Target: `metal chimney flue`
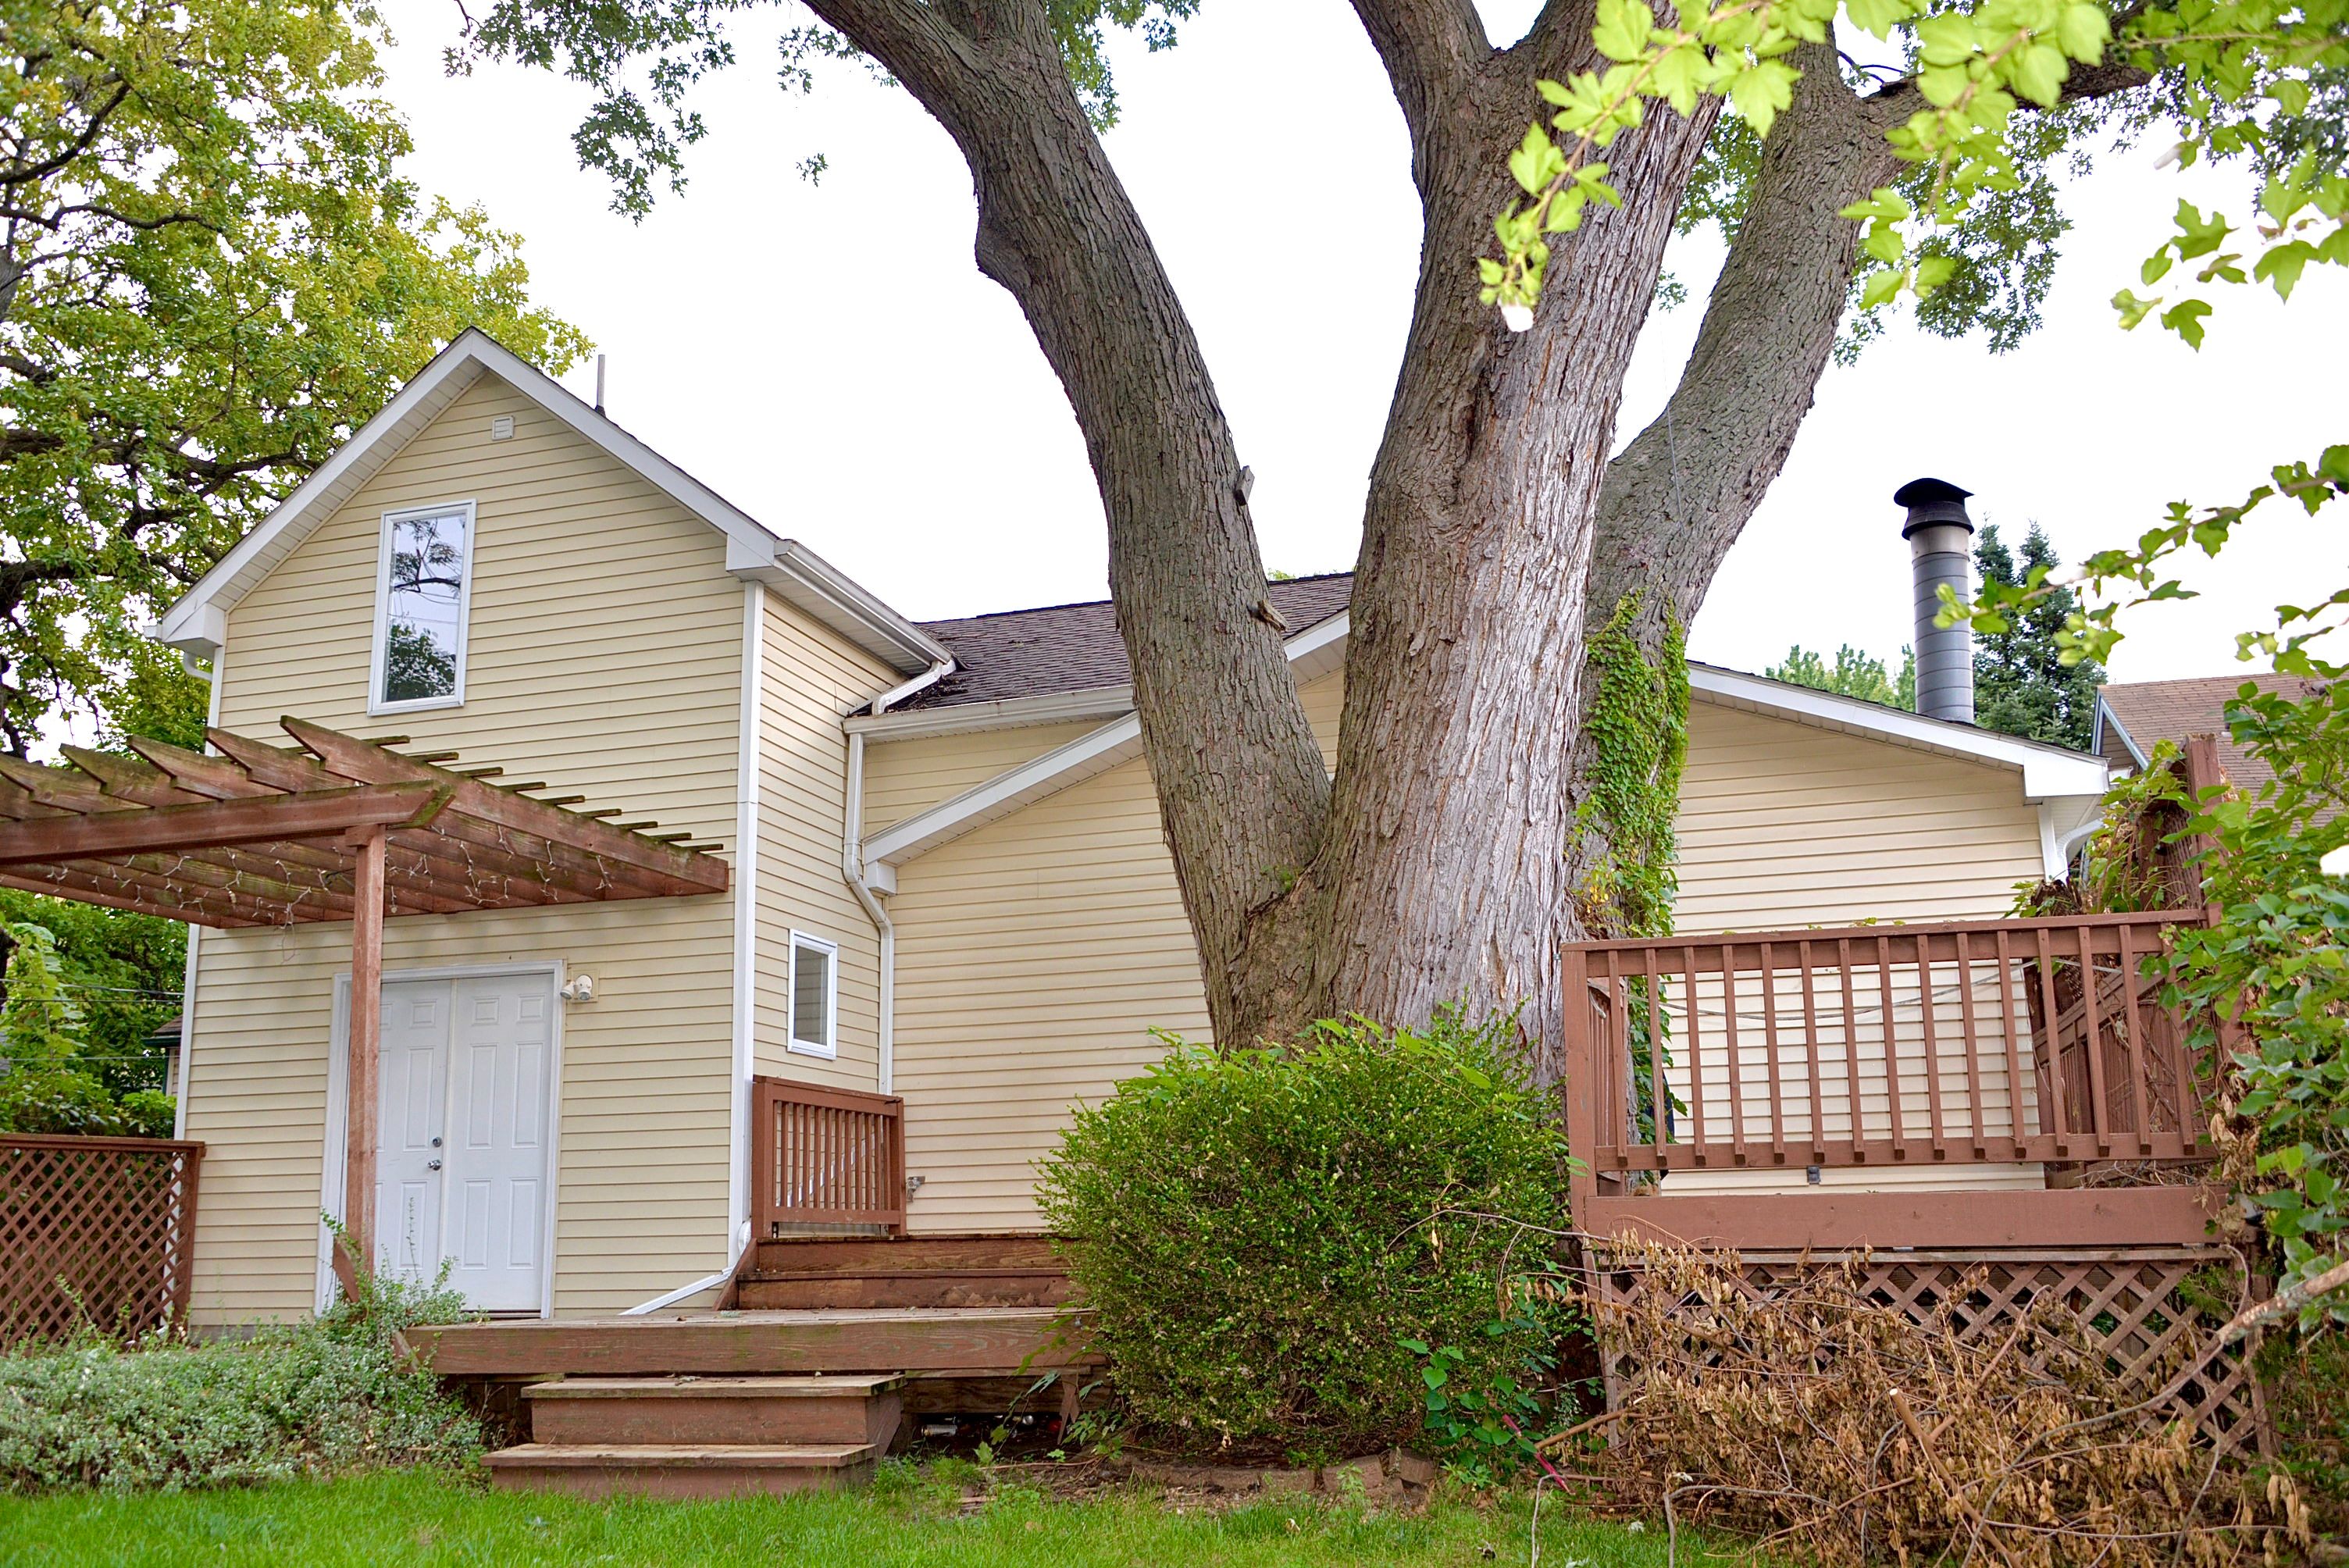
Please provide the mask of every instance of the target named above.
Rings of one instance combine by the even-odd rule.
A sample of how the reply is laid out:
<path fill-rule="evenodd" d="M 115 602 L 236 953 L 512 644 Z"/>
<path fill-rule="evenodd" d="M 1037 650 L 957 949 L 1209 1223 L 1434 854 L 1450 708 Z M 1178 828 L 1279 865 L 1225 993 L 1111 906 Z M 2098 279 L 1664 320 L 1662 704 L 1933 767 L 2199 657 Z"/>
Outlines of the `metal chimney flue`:
<path fill-rule="evenodd" d="M 1940 609 L 1940 589 L 1946 583 L 1962 603 L 1971 598 L 1971 542 L 1974 528 L 1964 504 L 1971 491 L 1935 478 L 1920 478 L 1899 489 L 1892 500 L 1908 510 L 1902 531 L 1911 548 L 1917 673 L 1917 712 L 1925 717 L 1971 723 L 1974 720 L 1973 654 L 1971 631 L 1963 624 L 1944 629 L 1934 624 Z"/>

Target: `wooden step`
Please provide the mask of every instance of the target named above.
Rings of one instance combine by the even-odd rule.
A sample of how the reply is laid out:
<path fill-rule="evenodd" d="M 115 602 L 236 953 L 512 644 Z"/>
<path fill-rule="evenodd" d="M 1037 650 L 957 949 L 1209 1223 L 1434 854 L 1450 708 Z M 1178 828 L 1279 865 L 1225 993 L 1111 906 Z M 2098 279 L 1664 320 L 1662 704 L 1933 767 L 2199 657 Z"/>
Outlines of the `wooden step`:
<path fill-rule="evenodd" d="M 410 1328 L 409 1341 L 442 1377 L 513 1377 L 553 1374 L 604 1377 L 692 1373 L 737 1376 L 939 1372 L 992 1375 L 1026 1370 L 1035 1377 L 1053 1368 L 1091 1364 L 1082 1321 L 1064 1326 L 1062 1310 L 1045 1306 L 989 1308 L 668 1313 L 616 1317 L 478 1322 Z"/>
<path fill-rule="evenodd" d="M 699 1445 L 552 1444 L 533 1442 L 492 1453 L 484 1460 L 497 1490 L 557 1491 L 593 1498 L 623 1493 L 684 1499 L 701 1499 L 843 1489 L 869 1481 L 883 1449 L 875 1444 L 703 1444 Z"/>
<path fill-rule="evenodd" d="M 901 1378 L 891 1375 L 840 1377 L 576 1377 L 524 1387 L 534 1440 L 541 1445 L 874 1445 L 885 1450 L 895 1434 L 902 1412 Z"/>
<path fill-rule="evenodd" d="M 1066 1275 L 1057 1269 L 996 1268 L 992 1269 L 882 1270 L 867 1274 L 825 1269 L 806 1270 L 762 1269 L 743 1278 L 737 1303 L 744 1309 L 928 1308 L 1056 1306 L 1071 1299 L 1071 1288 Z"/>
<path fill-rule="evenodd" d="M 752 1272 L 872 1276 L 893 1273 L 988 1273 L 1009 1270 L 1061 1273 L 1061 1261 L 1051 1237 L 1031 1233 L 885 1237 L 796 1237 L 759 1241 Z"/>

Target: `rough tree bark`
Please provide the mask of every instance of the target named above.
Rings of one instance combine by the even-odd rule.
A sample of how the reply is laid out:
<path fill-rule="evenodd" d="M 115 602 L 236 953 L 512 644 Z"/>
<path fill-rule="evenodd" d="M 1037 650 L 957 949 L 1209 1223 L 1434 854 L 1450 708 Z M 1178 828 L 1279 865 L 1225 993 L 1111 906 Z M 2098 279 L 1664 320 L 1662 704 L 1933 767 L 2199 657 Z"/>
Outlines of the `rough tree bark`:
<path fill-rule="evenodd" d="M 1285 1036 L 1313 1016 L 1353 1011 L 1408 1023 L 1456 998 L 1478 1009 L 1522 1006 L 1528 1036 L 1554 1040 L 1560 1007 L 1557 944 L 1582 934 L 1574 892 L 1583 869 L 1607 847 L 1575 827 L 1587 772 L 1588 634 L 1628 592 L 1641 592 L 1643 647 L 1693 614 L 1721 560 L 1781 465 L 1831 349 L 1853 264 L 1857 231 L 1835 212 L 1889 173 L 1882 133 L 1908 107 L 1847 89 L 1826 50 L 1806 50 L 1796 101 L 1769 141 L 1762 176 L 1670 411 L 1609 464 L 1622 379 L 1651 299 L 1670 228 L 1716 112 L 1683 119 L 1661 107 L 1608 150 L 1623 208 L 1599 209 L 1557 248 L 1533 330 L 1512 335 L 1477 298 L 1473 260 L 1512 189 L 1504 160 L 1537 108 L 1532 82 L 1593 65 L 1591 0 L 1557 0 L 1514 48 L 1494 48 L 1470 0 L 1353 0 L 1405 116 L 1426 229 L 1409 343 L 1371 480 L 1354 593 L 1337 777 L 1330 783 L 1282 654 L 1229 431 L 1198 346 L 1152 243 L 1068 84 L 1041 0 L 811 0 L 816 12 L 896 76 L 950 132 L 970 166 L 978 200 L 978 262 L 1019 302 L 1084 430 L 1109 523 L 1112 599 L 1132 661 L 1143 732 L 1219 1040 Z"/>

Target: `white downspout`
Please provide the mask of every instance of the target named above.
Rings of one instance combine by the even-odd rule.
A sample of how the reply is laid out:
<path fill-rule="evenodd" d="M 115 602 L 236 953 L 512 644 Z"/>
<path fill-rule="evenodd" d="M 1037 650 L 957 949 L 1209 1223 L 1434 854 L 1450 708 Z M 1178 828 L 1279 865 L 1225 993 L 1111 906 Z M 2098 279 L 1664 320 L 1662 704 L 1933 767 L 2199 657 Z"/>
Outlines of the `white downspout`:
<path fill-rule="evenodd" d="M 878 939 L 879 995 L 876 1026 L 876 1093 L 894 1093 L 894 1024 L 895 930 L 886 910 L 867 882 L 861 844 L 864 807 L 864 735 L 854 731 L 847 736 L 846 795 L 843 861 L 843 877 L 875 928 Z M 952 659 L 939 662 L 919 676 L 875 696 L 866 711 L 874 716 L 937 682 L 957 668 Z"/>
<path fill-rule="evenodd" d="M 187 931 L 181 1017 L 181 1040 L 177 1081 L 168 1086 L 175 1099 L 174 1139 L 185 1140 L 187 1136 L 199 970 L 199 943 L 202 927 L 190 923 Z M 209 683 L 207 727 L 216 727 L 220 724 L 225 665 L 225 644 L 213 654 L 211 671 L 202 670 L 183 649 L 181 655 L 183 668 Z M 203 749 L 212 750 L 208 739 Z"/>

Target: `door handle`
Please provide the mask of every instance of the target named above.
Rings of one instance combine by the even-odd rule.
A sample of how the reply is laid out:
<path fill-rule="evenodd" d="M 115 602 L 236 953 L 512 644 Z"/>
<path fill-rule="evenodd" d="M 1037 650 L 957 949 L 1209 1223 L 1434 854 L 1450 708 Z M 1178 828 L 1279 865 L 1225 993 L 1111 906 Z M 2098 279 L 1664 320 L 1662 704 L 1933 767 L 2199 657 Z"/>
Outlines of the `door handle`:
<path fill-rule="evenodd" d="M 428 1162 L 428 1170 L 436 1171 L 442 1169 L 442 1161 L 436 1158 Z"/>

